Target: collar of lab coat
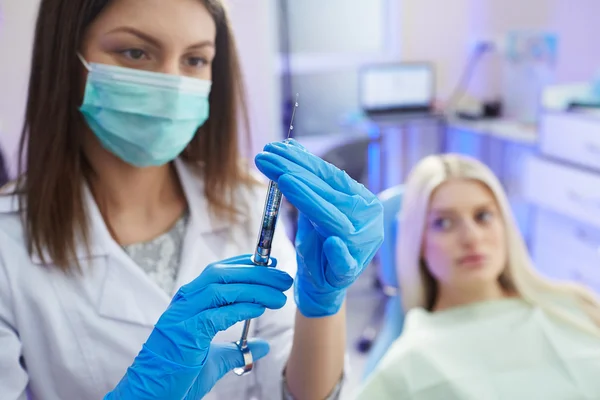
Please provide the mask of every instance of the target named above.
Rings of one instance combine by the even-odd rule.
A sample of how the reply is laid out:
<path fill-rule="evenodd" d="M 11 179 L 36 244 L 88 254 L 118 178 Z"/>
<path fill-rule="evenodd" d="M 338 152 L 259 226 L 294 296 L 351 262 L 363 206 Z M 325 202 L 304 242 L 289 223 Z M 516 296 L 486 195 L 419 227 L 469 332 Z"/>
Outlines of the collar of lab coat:
<path fill-rule="evenodd" d="M 229 228 L 233 225 L 242 224 L 248 220 L 248 215 L 240 215 L 234 223 L 224 219 L 218 218 L 210 213 L 208 202 L 204 194 L 204 183 L 199 170 L 178 158 L 174 163 L 187 200 L 190 214 L 190 220 L 187 230 L 194 235 L 199 235 L 222 230 Z M 89 250 L 80 238 L 76 244 L 76 254 L 79 261 L 107 255 L 116 244 L 109 232 L 96 203 L 87 185 L 85 185 L 83 194 L 85 206 L 88 211 L 88 218 L 91 222 L 89 236 Z M 19 204 L 17 195 L 0 196 L 0 213 L 19 213 Z M 37 264 L 43 263 L 40 257 L 35 252 L 32 256 L 32 261 Z M 238 199 L 251 200 L 250 198 L 244 199 L 244 194 L 240 191 Z M 47 261 L 51 258 L 44 249 L 44 257 Z"/>

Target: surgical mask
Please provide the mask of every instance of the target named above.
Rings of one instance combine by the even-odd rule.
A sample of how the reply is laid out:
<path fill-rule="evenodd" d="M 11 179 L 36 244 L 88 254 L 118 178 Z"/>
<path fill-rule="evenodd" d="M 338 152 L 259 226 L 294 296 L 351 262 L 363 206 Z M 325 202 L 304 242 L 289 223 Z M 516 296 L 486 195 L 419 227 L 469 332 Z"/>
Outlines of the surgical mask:
<path fill-rule="evenodd" d="M 80 109 L 88 124 L 99 140 L 103 147 L 131 165 L 142 167 L 163 165 L 175 159 L 187 146 L 193 138 L 196 132 L 206 121 L 209 115 L 209 97 L 212 81 L 93 63 L 89 64 L 79 55 L 89 72 L 86 85 L 83 103 Z"/>

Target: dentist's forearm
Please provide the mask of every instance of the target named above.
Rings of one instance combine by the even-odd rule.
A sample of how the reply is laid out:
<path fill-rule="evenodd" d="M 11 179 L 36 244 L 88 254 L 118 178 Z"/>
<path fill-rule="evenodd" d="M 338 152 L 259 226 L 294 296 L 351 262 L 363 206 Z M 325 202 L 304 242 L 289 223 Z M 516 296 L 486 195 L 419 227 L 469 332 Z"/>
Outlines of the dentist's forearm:
<path fill-rule="evenodd" d="M 339 382 L 342 377 L 344 366 L 346 343 L 346 314 L 345 303 L 337 314 L 329 317 L 319 318 L 306 318 L 298 311 L 296 315 L 295 330 L 292 349 L 286 370 L 286 379 L 289 392 L 296 400 L 317 400 L 326 399 Z"/>

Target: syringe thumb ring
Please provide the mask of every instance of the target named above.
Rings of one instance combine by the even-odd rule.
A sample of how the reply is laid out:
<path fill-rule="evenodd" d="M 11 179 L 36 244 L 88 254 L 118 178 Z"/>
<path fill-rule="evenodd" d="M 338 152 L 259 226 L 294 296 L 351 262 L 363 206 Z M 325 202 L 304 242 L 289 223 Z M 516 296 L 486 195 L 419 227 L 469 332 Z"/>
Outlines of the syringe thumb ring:
<path fill-rule="evenodd" d="M 244 366 L 239 368 L 235 368 L 233 371 L 236 375 L 241 376 L 246 374 L 252 371 L 254 362 L 253 361 L 253 357 L 250 349 L 247 344 L 247 340 L 242 343 L 242 341 L 234 342 L 242 354 L 244 361 Z"/>

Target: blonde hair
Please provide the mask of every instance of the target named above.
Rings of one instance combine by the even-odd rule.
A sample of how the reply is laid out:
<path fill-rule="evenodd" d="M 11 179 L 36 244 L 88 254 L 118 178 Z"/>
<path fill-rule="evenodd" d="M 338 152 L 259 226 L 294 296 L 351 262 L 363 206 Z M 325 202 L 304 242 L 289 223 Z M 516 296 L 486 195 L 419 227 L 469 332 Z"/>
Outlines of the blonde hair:
<path fill-rule="evenodd" d="M 489 188 L 495 198 L 504 221 L 507 251 L 507 265 L 501 276 L 501 281 L 512 289 L 526 301 L 542 308 L 546 311 L 583 329 L 600 335 L 600 303 L 594 293 L 583 286 L 572 283 L 555 283 L 541 276 L 534 268 L 524 241 L 519 231 L 507 198 L 501 184 L 492 171 L 482 163 L 470 157 L 454 154 L 428 156 L 420 161 L 411 172 L 406 182 L 400 219 L 397 253 L 397 271 L 402 302 L 405 312 L 418 307 L 429 309 L 432 297 L 435 291 L 435 282 L 421 262 L 421 249 L 425 226 L 425 220 L 432 194 L 437 187 L 449 179 L 468 179 L 480 182 Z M 566 305 L 574 302 L 599 325 L 586 323 L 586 318 L 576 318 Z"/>

